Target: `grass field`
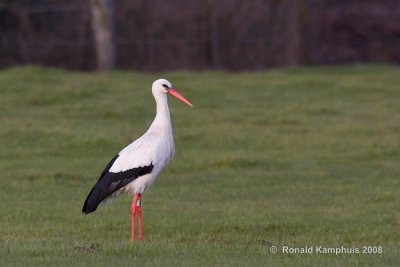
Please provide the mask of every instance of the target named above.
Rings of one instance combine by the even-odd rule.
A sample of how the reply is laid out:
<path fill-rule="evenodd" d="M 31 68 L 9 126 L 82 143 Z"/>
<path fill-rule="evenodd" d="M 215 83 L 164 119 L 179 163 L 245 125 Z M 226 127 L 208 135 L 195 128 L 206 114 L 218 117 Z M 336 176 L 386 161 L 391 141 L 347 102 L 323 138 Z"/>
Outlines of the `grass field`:
<path fill-rule="evenodd" d="M 0 70 L 0 266 L 278 266 L 400 266 L 400 67 L 358 65 L 346 67 L 291 68 L 258 73 L 190 72 L 175 72 L 153 75 L 128 72 L 80 73 L 45 68 L 29 67 Z M 144 243 L 130 243 L 130 197 L 121 197 L 88 216 L 82 215 L 81 210 L 85 197 L 112 156 L 146 130 L 155 115 L 155 105 L 150 90 L 151 82 L 160 77 L 168 78 L 195 107 L 191 109 L 174 99 L 169 99 L 177 153 L 174 159 L 143 197 Z M 359 248 L 361 253 L 345 254 L 288 254 L 282 252 L 282 246 L 297 247 L 311 246 Z M 362 254 L 362 246 L 382 246 L 383 253 Z M 278 248 L 276 255 L 270 252 L 271 245 Z"/>

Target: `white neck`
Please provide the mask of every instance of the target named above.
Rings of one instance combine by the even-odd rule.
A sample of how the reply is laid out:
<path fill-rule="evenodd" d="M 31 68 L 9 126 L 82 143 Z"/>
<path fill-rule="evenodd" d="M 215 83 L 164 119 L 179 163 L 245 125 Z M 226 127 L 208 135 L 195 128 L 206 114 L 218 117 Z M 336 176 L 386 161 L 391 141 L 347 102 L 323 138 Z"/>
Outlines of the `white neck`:
<path fill-rule="evenodd" d="M 164 165 L 174 156 L 175 150 L 174 141 L 173 139 L 172 128 L 167 100 L 167 94 L 158 93 L 153 94 L 156 101 L 157 109 L 157 113 L 155 118 L 148 131 L 150 134 L 154 134 L 160 137 L 163 141 L 163 146 L 164 150 L 162 152 Z"/>
<path fill-rule="evenodd" d="M 151 126 L 150 125 L 150 129 L 163 132 L 165 131 L 172 134 L 172 129 L 169 110 L 167 99 L 167 94 L 155 93 L 154 96 L 156 103 L 157 109 L 157 113 L 155 118 Z"/>

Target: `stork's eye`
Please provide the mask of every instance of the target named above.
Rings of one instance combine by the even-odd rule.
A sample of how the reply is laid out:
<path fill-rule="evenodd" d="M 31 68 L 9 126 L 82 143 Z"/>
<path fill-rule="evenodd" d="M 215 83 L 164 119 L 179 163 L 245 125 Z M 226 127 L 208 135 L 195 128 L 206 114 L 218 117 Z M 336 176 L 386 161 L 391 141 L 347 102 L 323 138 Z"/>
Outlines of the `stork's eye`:
<path fill-rule="evenodd" d="M 163 87 L 167 89 L 169 89 L 169 88 L 166 84 L 162 84 Z"/>

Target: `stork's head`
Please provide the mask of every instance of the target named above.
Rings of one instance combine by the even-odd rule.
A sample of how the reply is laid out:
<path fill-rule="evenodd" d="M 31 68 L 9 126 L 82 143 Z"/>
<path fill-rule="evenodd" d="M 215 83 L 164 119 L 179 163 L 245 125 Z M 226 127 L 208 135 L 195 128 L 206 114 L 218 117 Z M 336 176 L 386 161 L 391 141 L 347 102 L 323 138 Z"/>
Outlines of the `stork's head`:
<path fill-rule="evenodd" d="M 172 85 L 168 80 L 164 79 L 159 79 L 155 81 L 154 80 L 152 87 L 152 92 L 154 96 L 158 95 L 159 94 L 165 94 L 173 97 L 179 100 L 185 104 L 190 106 L 193 107 L 193 105 L 187 100 L 178 92 L 174 89 Z"/>

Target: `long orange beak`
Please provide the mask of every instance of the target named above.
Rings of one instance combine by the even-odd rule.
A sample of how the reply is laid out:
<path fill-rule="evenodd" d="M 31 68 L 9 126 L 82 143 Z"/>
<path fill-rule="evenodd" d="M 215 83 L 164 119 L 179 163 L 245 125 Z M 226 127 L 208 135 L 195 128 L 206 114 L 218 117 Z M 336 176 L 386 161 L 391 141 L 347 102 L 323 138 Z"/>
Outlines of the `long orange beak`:
<path fill-rule="evenodd" d="M 168 89 L 167 94 L 179 100 L 185 104 L 192 107 L 194 106 L 178 92 L 173 88 L 169 88 L 171 89 Z"/>

